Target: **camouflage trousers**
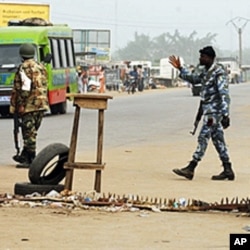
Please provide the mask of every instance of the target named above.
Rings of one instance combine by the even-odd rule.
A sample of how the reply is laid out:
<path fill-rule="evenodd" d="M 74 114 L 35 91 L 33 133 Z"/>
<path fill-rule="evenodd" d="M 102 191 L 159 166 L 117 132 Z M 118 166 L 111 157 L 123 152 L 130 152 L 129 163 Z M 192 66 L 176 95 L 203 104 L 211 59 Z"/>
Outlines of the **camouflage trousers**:
<path fill-rule="evenodd" d="M 36 141 L 37 133 L 42 121 L 44 115 L 44 111 L 37 111 L 33 112 L 30 112 L 23 115 L 22 116 L 22 130 L 23 144 L 23 148 L 25 149 L 29 152 L 35 152 L 36 150 Z"/>
<path fill-rule="evenodd" d="M 219 155 L 220 160 L 223 162 L 229 162 L 229 156 L 227 148 L 224 137 L 224 132 L 220 120 L 221 122 L 221 118 L 222 117 L 218 116 L 213 117 L 213 125 L 211 126 L 207 126 L 207 123 L 208 117 L 204 116 L 203 120 L 203 124 L 200 131 L 198 138 L 198 145 L 193 155 L 193 159 L 200 161 L 203 157 L 207 148 L 209 140 L 211 137 L 214 146 Z"/>

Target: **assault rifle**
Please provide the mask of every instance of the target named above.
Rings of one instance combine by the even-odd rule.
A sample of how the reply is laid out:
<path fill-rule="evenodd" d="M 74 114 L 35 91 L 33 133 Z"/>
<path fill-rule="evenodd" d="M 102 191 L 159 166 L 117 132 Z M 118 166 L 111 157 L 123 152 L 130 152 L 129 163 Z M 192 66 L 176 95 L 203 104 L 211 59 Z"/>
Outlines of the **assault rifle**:
<path fill-rule="evenodd" d="M 19 126 L 20 128 L 22 124 L 20 120 L 19 116 L 17 112 L 16 111 L 13 115 L 14 123 L 14 129 L 13 131 L 14 135 L 14 139 L 15 147 L 17 152 L 16 155 L 19 155 L 20 151 L 18 136 L 19 132 Z"/>
<path fill-rule="evenodd" d="M 199 123 L 202 117 L 203 113 L 202 105 L 202 101 L 200 101 L 199 107 L 197 112 L 194 124 L 194 128 L 193 131 L 190 131 L 191 134 L 194 135 L 197 129 Z"/>

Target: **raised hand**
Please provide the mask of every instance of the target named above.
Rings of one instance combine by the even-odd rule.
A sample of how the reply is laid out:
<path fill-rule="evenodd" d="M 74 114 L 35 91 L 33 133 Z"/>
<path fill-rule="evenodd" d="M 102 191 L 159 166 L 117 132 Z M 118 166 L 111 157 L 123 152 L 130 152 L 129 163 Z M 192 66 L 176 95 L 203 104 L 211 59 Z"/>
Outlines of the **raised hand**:
<path fill-rule="evenodd" d="M 169 63 L 174 67 L 178 69 L 182 68 L 181 67 L 181 65 L 180 58 L 173 55 L 171 56 L 169 56 Z"/>

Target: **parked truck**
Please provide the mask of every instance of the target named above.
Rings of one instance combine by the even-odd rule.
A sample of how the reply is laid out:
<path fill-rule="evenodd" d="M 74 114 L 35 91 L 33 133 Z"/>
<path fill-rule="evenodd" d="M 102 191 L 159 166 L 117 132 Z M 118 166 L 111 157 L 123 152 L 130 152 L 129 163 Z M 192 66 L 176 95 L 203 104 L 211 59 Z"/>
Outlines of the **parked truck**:
<path fill-rule="evenodd" d="M 217 58 L 217 62 L 223 65 L 226 70 L 228 74 L 228 77 L 229 83 L 239 83 L 241 80 L 241 70 L 238 62 L 236 58 L 232 57 L 219 57 L 221 58 Z"/>
<path fill-rule="evenodd" d="M 159 75 L 156 75 L 153 77 L 155 82 L 160 85 L 164 85 L 167 87 L 172 87 L 176 85 L 177 85 L 178 81 L 180 80 L 178 76 L 179 74 L 179 70 L 175 69 L 169 62 L 169 58 L 162 58 L 160 61 L 160 70 Z M 180 58 L 181 62 L 181 64 L 184 64 L 184 62 L 182 58 Z"/>

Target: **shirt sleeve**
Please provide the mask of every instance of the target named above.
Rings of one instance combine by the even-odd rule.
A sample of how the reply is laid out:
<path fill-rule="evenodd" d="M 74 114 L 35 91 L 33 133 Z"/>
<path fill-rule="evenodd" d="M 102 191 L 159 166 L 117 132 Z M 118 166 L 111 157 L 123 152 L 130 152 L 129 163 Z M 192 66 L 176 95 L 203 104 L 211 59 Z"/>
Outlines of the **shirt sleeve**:
<path fill-rule="evenodd" d="M 179 77 L 184 80 L 194 85 L 199 83 L 201 82 L 200 75 L 196 73 L 191 73 L 193 72 L 188 71 L 188 69 L 182 67 L 180 70 L 180 72 Z"/>
<path fill-rule="evenodd" d="M 217 79 L 218 90 L 221 100 L 221 107 L 222 115 L 225 116 L 229 116 L 230 98 L 229 93 L 229 89 L 228 82 L 225 75 L 219 75 Z"/>

